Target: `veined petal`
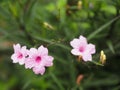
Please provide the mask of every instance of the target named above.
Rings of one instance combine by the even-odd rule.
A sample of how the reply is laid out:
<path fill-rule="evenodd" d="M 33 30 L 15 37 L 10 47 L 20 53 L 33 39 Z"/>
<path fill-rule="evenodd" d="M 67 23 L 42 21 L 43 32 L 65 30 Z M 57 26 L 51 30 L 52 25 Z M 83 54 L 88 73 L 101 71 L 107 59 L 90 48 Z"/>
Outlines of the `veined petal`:
<path fill-rule="evenodd" d="M 31 48 L 28 53 L 31 58 L 32 56 L 37 54 L 38 52 L 36 48 Z"/>
<path fill-rule="evenodd" d="M 13 61 L 13 63 L 17 63 L 18 61 L 17 56 L 16 58 L 16 54 L 13 54 L 11 57 L 11 58 Z"/>
<path fill-rule="evenodd" d="M 29 55 L 28 54 L 28 49 L 27 51 L 26 46 L 23 46 L 21 49 L 22 54 L 25 56 Z"/>
<path fill-rule="evenodd" d="M 82 54 L 80 53 L 79 49 L 72 49 L 71 52 L 72 54 L 77 56 Z"/>
<path fill-rule="evenodd" d="M 48 55 L 48 50 L 49 49 L 45 48 L 42 44 L 38 49 L 39 54 L 42 55 Z"/>
<path fill-rule="evenodd" d="M 22 46 L 24 47 L 21 47 L 21 51 L 26 52 L 26 46 Z"/>
<path fill-rule="evenodd" d="M 84 61 L 92 61 L 92 55 L 89 53 L 84 53 L 82 57 Z"/>
<path fill-rule="evenodd" d="M 43 67 L 35 67 L 34 66 L 33 71 L 35 74 L 39 74 L 43 75 L 45 71 L 45 67 L 41 66 Z"/>
<path fill-rule="evenodd" d="M 84 36 L 80 35 L 79 38 L 80 40 L 88 42 L 87 41 L 87 40 Z"/>
<path fill-rule="evenodd" d="M 74 48 L 79 48 L 80 44 L 80 40 L 75 38 L 76 39 L 73 39 L 70 43 L 70 45 Z"/>
<path fill-rule="evenodd" d="M 25 63 L 25 58 L 23 58 L 19 60 L 19 64 L 22 65 Z"/>
<path fill-rule="evenodd" d="M 53 59 L 55 59 L 51 56 L 46 56 L 44 59 L 44 64 L 47 68 L 48 67 L 53 65 Z"/>
<path fill-rule="evenodd" d="M 94 54 L 96 52 L 95 47 L 96 46 L 92 44 L 88 44 L 86 48 L 86 50 L 92 54 Z"/>
<path fill-rule="evenodd" d="M 21 48 L 20 44 L 18 44 L 14 45 L 16 44 L 13 45 L 14 51 L 15 53 L 19 52 L 19 51 Z"/>
<path fill-rule="evenodd" d="M 85 44 L 87 44 L 87 40 L 84 36 L 80 35 L 79 40 Z"/>
<path fill-rule="evenodd" d="M 30 69 L 34 67 L 35 65 L 35 61 L 29 58 L 25 60 L 25 66 L 26 70 L 28 67 Z"/>
<path fill-rule="evenodd" d="M 26 46 L 24 46 L 20 49 L 26 50 Z"/>

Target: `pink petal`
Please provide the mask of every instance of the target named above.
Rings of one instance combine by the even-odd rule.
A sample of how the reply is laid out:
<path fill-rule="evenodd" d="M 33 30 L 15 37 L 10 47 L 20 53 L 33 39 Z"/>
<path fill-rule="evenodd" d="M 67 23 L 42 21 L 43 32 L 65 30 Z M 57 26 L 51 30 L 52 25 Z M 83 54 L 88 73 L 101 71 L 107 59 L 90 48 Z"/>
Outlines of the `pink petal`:
<path fill-rule="evenodd" d="M 37 55 L 38 52 L 36 48 L 31 48 L 28 53 L 30 57 Z"/>
<path fill-rule="evenodd" d="M 82 41 L 86 42 L 87 44 L 87 40 L 84 36 L 80 35 L 79 39 Z"/>
<path fill-rule="evenodd" d="M 23 56 L 27 56 L 28 54 L 28 49 L 27 51 L 26 46 L 23 46 L 21 49 L 21 51 L 23 55 Z"/>
<path fill-rule="evenodd" d="M 92 55 L 88 53 L 84 53 L 82 57 L 84 61 L 92 61 Z"/>
<path fill-rule="evenodd" d="M 53 59 L 55 59 L 51 56 L 46 56 L 44 60 L 44 63 L 46 67 L 52 66 L 53 64 Z"/>
<path fill-rule="evenodd" d="M 88 44 L 86 48 L 86 50 L 92 54 L 94 54 L 96 52 L 95 47 L 96 46 L 92 44 Z"/>
<path fill-rule="evenodd" d="M 29 58 L 25 60 L 25 66 L 26 70 L 28 67 L 30 69 L 34 67 L 35 65 L 35 61 Z"/>
<path fill-rule="evenodd" d="M 45 48 L 42 44 L 38 49 L 39 54 L 42 55 L 48 55 L 48 50 L 49 49 Z"/>
<path fill-rule="evenodd" d="M 72 49 L 71 52 L 72 54 L 77 56 L 82 54 L 80 53 L 79 49 Z"/>
<path fill-rule="evenodd" d="M 35 48 L 31 48 L 30 51 L 35 54 L 36 52 L 37 54 L 37 49 Z"/>
<path fill-rule="evenodd" d="M 27 48 L 26 50 L 26 46 L 23 46 L 22 48 L 21 46 L 21 50 L 24 52 L 26 52 Z"/>
<path fill-rule="evenodd" d="M 80 35 L 79 39 L 81 43 L 81 46 L 82 44 L 85 48 L 87 44 L 87 40 L 84 36 Z"/>
<path fill-rule="evenodd" d="M 18 44 L 14 45 L 16 44 L 13 45 L 14 51 L 15 53 L 19 52 L 20 48 L 21 48 L 20 44 Z"/>
<path fill-rule="evenodd" d="M 11 57 L 11 58 L 13 61 L 13 63 L 17 63 L 18 61 L 17 56 L 16 58 L 16 54 L 13 54 Z"/>
<path fill-rule="evenodd" d="M 26 46 L 24 46 L 20 49 L 22 49 L 26 50 Z"/>
<path fill-rule="evenodd" d="M 34 66 L 33 71 L 35 74 L 39 74 L 43 75 L 45 71 L 45 67 L 35 67 Z"/>
<path fill-rule="evenodd" d="M 25 63 L 25 58 L 23 58 L 19 60 L 19 64 L 22 65 Z"/>
<path fill-rule="evenodd" d="M 73 39 L 70 43 L 70 45 L 74 48 L 79 48 L 80 44 L 80 40 L 78 39 Z"/>

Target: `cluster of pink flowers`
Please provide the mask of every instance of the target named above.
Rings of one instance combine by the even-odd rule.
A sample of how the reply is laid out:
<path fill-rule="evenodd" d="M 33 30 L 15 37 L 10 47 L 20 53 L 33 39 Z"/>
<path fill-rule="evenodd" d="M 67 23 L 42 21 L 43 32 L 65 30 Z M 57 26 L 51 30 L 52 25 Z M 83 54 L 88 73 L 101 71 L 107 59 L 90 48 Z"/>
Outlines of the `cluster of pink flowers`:
<path fill-rule="evenodd" d="M 34 48 L 31 48 L 29 51 L 26 47 L 26 46 L 21 47 L 20 44 L 15 44 L 17 45 L 13 45 L 14 50 L 14 54 L 11 57 L 11 58 L 13 61 L 13 63 L 19 63 L 21 65 L 25 64 L 25 68 L 28 69 L 32 69 L 35 74 L 39 74 L 43 75 L 45 71 L 45 67 L 49 67 L 53 65 L 53 59 L 54 59 L 53 57 L 48 55 L 48 49 L 41 45 L 38 49 Z M 79 38 L 77 38 L 73 39 L 70 43 L 70 45 L 74 48 L 71 51 L 72 54 L 76 56 L 80 56 L 84 61 L 91 61 L 92 59 L 92 54 L 94 54 L 96 52 L 95 47 L 96 46 L 92 44 L 88 44 L 87 41 L 87 39 L 83 36 L 81 34 Z"/>
<path fill-rule="evenodd" d="M 94 54 L 96 52 L 95 47 L 96 46 L 92 44 L 88 44 L 87 41 L 87 39 L 83 36 L 81 34 L 79 38 L 77 38 L 73 39 L 70 43 L 70 44 L 73 48 L 71 51 L 72 54 L 77 56 L 81 56 L 84 61 L 92 61 L 92 54 Z"/>
<path fill-rule="evenodd" d="M 25 64 L 25 68 L 28 69 L 26 68 L 32 69 L 35 74 L 39 74 L 43 75 L 45 71 L 45 67 L 49 67 L 53 65 L 53 59 L 54 59 L 53 57 L 48 55 L 48 49 L 41 45 L 38 49 L 34 48 L 32 48 L 29 50 L 25 47 L 27 46 L 22 46 L 21 48 L 20 44 L 15 44 L 17 45 L 13 45 L 14 50 L 14 54 L 12 54 L 11 58 L 13 61 L 13 63 L 19 63 L 21 65 Z"/>

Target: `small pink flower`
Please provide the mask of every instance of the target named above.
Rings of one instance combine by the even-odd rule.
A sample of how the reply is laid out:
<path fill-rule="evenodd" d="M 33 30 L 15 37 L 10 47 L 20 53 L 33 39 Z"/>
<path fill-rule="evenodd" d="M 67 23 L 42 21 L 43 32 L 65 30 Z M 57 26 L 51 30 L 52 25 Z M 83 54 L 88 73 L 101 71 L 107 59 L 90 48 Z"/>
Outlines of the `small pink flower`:
<path fill-rule="evenodd" d="M 76 38 L 71 41 L 70 44 L 73 48 L 71 51 L 72 54 L 78 56 L 82 56 L 82 59 L 85 61 L 91 61 L 92 59 L 92 54 L 94 54 L 96 52 L 95 47 L 96 46 L 92 44 L 88 44 L 87 41 L 87 40 L 84 36 L 80 35 L 80 37 L 78 39 Z"/>
<path fill-rule="evenodd" d="M 18 64 L 23 65 L 25 61 L 27 55 L 27 51 L 26 46 L 21 47 L 20 44 L 15 44 L 17 45 L 13 45 L 14 50 L 14 54 L 12 54 L 11 58 L 13 61 L 13 63 L 20 63 Z"/>
<path fill-rule="evenodd" d="M 33 71 L 36 73 L 34 74 L 39 74 L 43 75 L 45 71 L 45 67 L 48 67 L 53 65 L 53 57 L 48 55 L 48 49 L 44 47 L 41 45 L 38 49 L 35 48 L 31 48 L 28 53 L 29 56 L 25 62 L 25 68 L 29 68 L 29 69 L 33 68 Z"/>

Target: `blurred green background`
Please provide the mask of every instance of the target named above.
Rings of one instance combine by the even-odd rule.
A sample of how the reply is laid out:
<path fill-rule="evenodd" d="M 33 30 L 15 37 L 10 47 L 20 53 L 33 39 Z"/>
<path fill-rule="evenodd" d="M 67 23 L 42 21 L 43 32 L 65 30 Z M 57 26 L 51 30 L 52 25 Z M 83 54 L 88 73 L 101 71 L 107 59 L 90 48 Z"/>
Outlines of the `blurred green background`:
<path fill-rule="evenodd" d="M 120 90 L 120 0 L 80 0 L 82 1 L 76 0 L 0 0 L 0 90 Z M 45 73 L 43 76 L 39 75 L 35 75 L 32 70 L 26 69 L 18 64 L 13 64 L 10 58 L 13 52 L 13 47 L 11 46 L 15 43 L 20 43 L 21 45 L 25 45 L 29 48 L 34 47 L 39 47 L 41 44 L 45 46 L 49 49 L 49 54 L 54 56 L 54 66 L 47 68 Z M 97 51 L 95 55 L 93 55 L 93 60 L 98 63 L 99 61 L 100 50 L 104 50 L 107 57 L 107 60 L 104 66 L 100 66 L 95 64 L 91 62 L 78 62 L 76 57 L 71 54 L 70 51 L 72 48 L 69 43 L 74 37 L 78 38 L 80 34 L 88 38 L 88 42 L 92 43 L 96 45 L 96 51 Z M 79 82 L 76 81 L 78 77 L 81 77 Z"/>

